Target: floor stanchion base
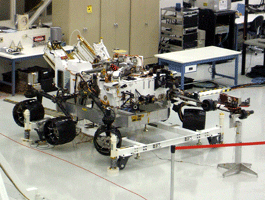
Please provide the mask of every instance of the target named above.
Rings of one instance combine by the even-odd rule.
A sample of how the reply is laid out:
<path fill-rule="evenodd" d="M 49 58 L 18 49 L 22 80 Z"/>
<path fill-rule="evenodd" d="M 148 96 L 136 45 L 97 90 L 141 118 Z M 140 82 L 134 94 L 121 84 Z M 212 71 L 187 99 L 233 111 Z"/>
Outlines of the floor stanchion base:
<path fill-rule="evenodd" d="M 224 168 L 229 170 L 223 173 L 223 177 L 224 177 L 240 173 L 241 171 L 251 174 L 256 175 L 258 178 L 258 174 L 251 169 L 250 170 L 251 164 L 249 163 L 226 163 L 222 164 L 218 164 L 217 167 L 220 168 L 218 167 Z"/>

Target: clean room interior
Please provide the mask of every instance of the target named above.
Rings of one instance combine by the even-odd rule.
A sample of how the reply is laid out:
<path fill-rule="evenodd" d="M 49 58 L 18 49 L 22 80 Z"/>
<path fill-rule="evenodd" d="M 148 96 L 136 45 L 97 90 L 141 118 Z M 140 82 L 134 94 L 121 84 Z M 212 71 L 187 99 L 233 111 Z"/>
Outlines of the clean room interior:
<path fill-rule="evenodd" d="M 46 69 L 50 72 L 51 66 L 43 57 L 43 51 L 51 39 L 50 30 L 47 26 L 61 26 L 65 48 L 76 45 L 77 40 L 74 35 L 81 34 L 89 44 L 100 41 L 101 35 L 109 53 L 114 55 L 113 50 L 126 50 L 126 56 L 143 55 L 143 64 L 152 66 L 166 62 L 166 66 L 173 72 L 169 77 L 182 76 L 192 79 L 192 83 L 185 83 L 185 91 L 191 94 L 202 94 L 194 107 L 194 99 L 186 99 L 177 92 L 169 105 L 168 119 L 160 121 L 156 124 L 156 118 L 163 117 L 158 115 L 151 119 L 151 123 L 143 124 L 146 114 L 137 108 L 135 112 L 138 118 L 132 122 L 133 128 L 119 127 L 122 138 L 122 144 L 116 152 L 131 152 L 128 162 L 122 165 L 113 158 L 110 150 L 113 146 L 108 145 L 109 155 L 104 157 L 94 145 L 94 134 L 101 125 L 96 123 L 92 128 L 89 121 L 78 122 L 76 135 L 74 139 L 62 145 L 53 145 L 46 141 L 47 138 L 40 138 L 41 131 L 34 120 L 31 124 L 31 130 L 17 124 L 13 118 L 15 104 L 27 99 L 24 95 L 25 87 L 21 87 L 25 81 L 32 81 L 29 76 L 23 80 L 15 79 L 17 83 L 13 92 L 12 86 L 1 83 L 0 90 L 0 153 L 1 166 L 0 189 L 1 199 L 17 199 L 78 200 L 97 199 L 112 200 L 129 199 L 133 200 L 144 199 L 160 200 L 169 199 L 254 199 L 264 199 L 265 174 L 264 159 L 264 114 L 263 98 L 264 94 L 264 74 L 260 71 L 254 73 L 255 66 L 264 67 L 264 55 L 262 43 L 252 49 L 242 47 L 242 27 L 236 35 L 236 24 L 239 19 L 235 17 L 235 24 L 224 25 L 224 27 L 232 26 L 227 33 L 225 29 L 217 29 L 225 32 L 214 34 L 215 38 L 214 43 L 209 45 L 209 33 L 206 27 L 205 42 L 196 38 L 197 47 L 185 48 L 183 39 L 180 47 L 164 52 L 158 52 L 161 36 L 161 8 L 175 7 L 179 2 L 183 8 L 183 2 L 168 0 L 158 1 L 151 6 L 148 0 L 142 6 L 149 12 L 156 8 L 157 13 L 153 16 L 157 23 L 149 35 L 139 35 L 139 31 L 143 31 L 140 21 L 134 21 L 142 12 L 142 8 L 137 9 L 139 1 L 129 4 L 116 1 L 113 5 L 107 0 L 100 1 L 80 0 L 80 5 L 76 5 L 71 0 L 66 3 L 60 0 L 53 0 L 52 5 L 52 17 L 58 17 L 50 22 L 49 9 L 34 21 L 33 25 L 42 27 L 32 29 L 18 30 L 13 33 L 0 33 L 0 39 L 3 38 L 0 47 L 8 47 L 13 40 L 16 46 L 20 40 L 24 49 L 16 51 L 18 57 L 35 50 L 42 52 L 32 59 L 20 60 L 0 51 L 1 79 L 8 78 L 12 80 L 12 61 L 15 60 L 15 69 L 21 69 L 36 66 Z M 236 57 L 228 60 L 218 57 L 219 61 L 191 61 L 196 63 L 190 71 L 184 71 L 179 67 L 182 63 L 173 57 L 173 63 L 156 55 L 171 53 L 192 52 L 202 49 L 200 58 L 206 55 L 205 48 L 213 46 L 230 50 Z M 180 102 L 184 101 L 189 105 L 183 108 L 203 108 L 202 101 L 211 99 L 216 103 L 209 104 L 216 109 L 206 112 L 205 125 L 206 134 L 182 128 L 183 124 L 178 114 L 172 108 Z M 212 134 L 211 129 L 218 130 L 219 141 L 213 144 L 255 143 L 247 146 L 176 150 L 174 157 L 174 168 L 172 169 L 172 155 L 170 149 L 171 145 L 182 146 L 190 146 L 197 147 L 210 144 L 207 137 Z M 113 15 L 104 11 L 109 6 L 109 10 L 116 9 L 117 15 L 127 17 L 129 21 L 122 34 L 117 33 L 123 26 L 122 22 L 114 25 L 116 33 L 114 35 L 105 32 L 110 26 Z M 229 170 L 216 166 L 223 163 L 249 163 L 252 171 L 244 172 L 241 167 L 237 173 L 227 176 L 223 175 Z M 47 92 L 54 102 L 44 96 L 42 104 L 45 109 L 45 117 L 53 117 L 48 110 L 57 110 L 54 97 L 61 95 L 55 90 Z M 238 103 L 237 108 L 227 106 L 221 107 L 219 97 L 220 93 L 239 98 L 225 103 Z M 17 14 L 24 14 L 19 8 L 23 10 L 29 5 L 18 1 Z M 29 38 L 46 35 L 43 43 L 35 43 Z M 238 3 L 244 3 L 243 1 L 231 2 L 231 10 L 235 10 Z M 69 59 L 61 58 L 54 64 L 67 63 Z M 228 10 L 214 11 L 215 17 Z M 168 91 L 166 85 L 154 91 Z M 142 27 L 151 27 L 152 20 L 146 17 L 150 21 Z M 216 76 L 212 80 L 214 65 L 216 69 Z M 104 85 L 99 97 L 108 84 L 105 79 Z M 224 114 L 223 124 L 220 128 L 220 118 Z M 58 4 L 68 12 L 59 11 Z M 189 60 L 196 57 L 195 53 L 188 56 Z M 179 80 L 179 88 L 172 87 L 178 92 L 182 85 Z M 230 122 L 233 115 L 238 123 Z M 87 19 L 94 20 L 92 25 L 86 22 Z M 55 85 L 57 80 L 49 76 L 46 80 L 53 79 Z M 261 28 L 258 38 L 263 39 Z M 78 11 L 80 7 L 85 7 L 85 11 Z M 233 37 L 239 37 L 236 45 Z M 227 37 L 231 39 L 230 43 L 225 41 Z M 0 22 L 0 26 L 9 26 L 5 24 Z M 249 2 L 256 5 L 261 2 Z M 60 73 L 54 76 L 60 79 Z M 249 19 L 254 14 L 249 12 Z M 149 45 L 154 48 L 144 48 Z M 153 113 L 151 108 L 147 113 Z M 234 34 L 230 38 L 231 30 Z M 37 46 L 32 48 L 32 43 Z M 190 126 L 194 124 L 188 121 Z M 17 37 L 10 34 L 17 34 Z"/>

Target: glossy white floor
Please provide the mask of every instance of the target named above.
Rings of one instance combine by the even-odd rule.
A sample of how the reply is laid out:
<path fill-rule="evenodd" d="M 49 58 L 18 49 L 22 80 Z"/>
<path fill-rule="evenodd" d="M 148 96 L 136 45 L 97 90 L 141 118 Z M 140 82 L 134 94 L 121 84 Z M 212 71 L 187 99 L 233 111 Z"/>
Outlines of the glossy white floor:
<path fill-rule="evenodd" d="M 14 105 L 3 101 L 5 97 L 18 101 L 25 98 L 21 95 L 13 96 L 1 94 L 0 105 L 0 151 L 23 183 L 28 187 L 36 187 L 41 195 L 50 200 L 99 200 L 123 200 L 127 199 L 134 200 L 142 199 L 159 200 L 170 199 L 170 173 L 171 169 L 169 148 L 161 149 L 151 152 L 143 153 L 139 159 L 130 158 L 125 169 L 120 171 L 118 176 L 108 176 L 107 169 L 110 163 L 110 158 L 100 155 L 94 148 L 92 142 L 85 142 L 86 138 L 75 146 L 71 143 L 52 148 L 46 146 L 37 148 L 33 145 L 30 147 L 21 140 L 24 133 L 23 128 L 17 126 L 12 118 L 12 110 Z M 239 199 L 265 199 L 265 167 L 264 163 L 265 155 L 265 146 L 247 146 L 242 148 L 242 161 L 252 163 L 252 169 L 258 173 L 258 177 L 250 174 L 242 173 L 224 178 L 222 174 L 227 170 L 216 167 L 220 163 L 235 162 L 234 147 L 213 149 L 185 150 L 176 152 L 174 199 L 201 199 L 205 200 L 220 199 L 232 200 Z M 227 94 L 240 97 L 244 100 L 250 96 L 252 105 L 247 109 L 254 110 L 254 114 L 242 121 L 243 125 L 243 142 L 265 141 L 264 131 L 265 127 L 264 122 L 265 106 L 264 108 L 265 87 L 252 87 L 234 90 Z M 148 132 L 140 132 L 134 137 L 141 141 L 150 142 L 172 137 L 168 132 L 153 131 L 151 127 Z M 225 130 L 224 143 L 231 143 L 235 141 L 235 128 L 229 129 L 229 113 L 225 113 Z M 209 79 L 208 65 L 199 66 L 197 73 L 189 74 L 196 79 Z M 23 199 L 8 180 L 2 173 L 10 199 Z M 218 124 L 219 111 L 208 112 L 206 127 L 211 127 Z M 263 59 L 261 54 L 257 56 L 248 56 L 247 67 L 262 63 Z M 233 62 L 218 65 L 217 69 L 230 74 L 234 73 Z M 239 84 L 252 82 L 250 78 L 239 75 Z M 179 122 L 177 115 L 172 111 L 172 114 L 168 122 L 175 123 Z M 233 81 L 226 79 L 217 79 L 216 82 L 231 85 Z M 38 139 L 36 132 L 32 130 L 31 137 L 32 141 Z M 52 105 L 45 101 L 43 106 L 48 107 Z M 202 144 L 208 144 L 207 139 L 202 139 Z M 206 97 L 217 99 L 217 95 Z M 80 138 L 76 138 L 76 142 L 80 142 Z"/>

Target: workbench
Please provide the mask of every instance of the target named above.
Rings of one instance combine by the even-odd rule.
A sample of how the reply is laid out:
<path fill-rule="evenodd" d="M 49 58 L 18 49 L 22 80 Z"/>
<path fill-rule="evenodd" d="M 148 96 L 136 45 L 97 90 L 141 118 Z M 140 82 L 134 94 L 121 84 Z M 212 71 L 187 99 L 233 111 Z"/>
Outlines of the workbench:
<path fill-rule="evenodd" d="M 176 71 L 181 73 L 181 83 L 180 87 L 183 91 L 184 87 L 184 74 L 190 70 L 189 67 L 193 68 L 195 64 L 196 68 L 198 64 L 208 63 L 212 63 L 212 80 L 215 76 L 219 76 L 235 80 L 234 81 L 234 85 L 237 85 L 238 81 L 238 56 L 242 53 L 240 52 L 214 46 L 210 46 L 206 47 L 198 48 L 186 50 L 167 53 L 153 55 L 159 59 L 159 65 L 168 65 L 169 69 Z M 231 60 L 229 59 L 234 59 L 235 61 L 234 77 L 223 74 L 217 73 L 215 66 L 217 61 Z"/>
<path fill-rule="evenodd" d="M 24 48 L 20 54 L 14 55 L 2 52 L 0 52 L 0 59 L 4 59 L 10 61 L 12 65 L 12 81 L 11 83 L 4 81 L 0 81 L 0 83 L 3 83 L 12 87 L 12 94 L 14 97 L 15 93 L 15 78 L 16 62 L 22 61 L 25 60 L 39 58 L 43 56 L 45 46 L 40 46 L 32 48 L 32 46 L 28 45 L 29 46 L 24 46 Z M 73 49 L 73 47 L 71 46 L 67 46 L 63 48 L 68 51 Z"/>

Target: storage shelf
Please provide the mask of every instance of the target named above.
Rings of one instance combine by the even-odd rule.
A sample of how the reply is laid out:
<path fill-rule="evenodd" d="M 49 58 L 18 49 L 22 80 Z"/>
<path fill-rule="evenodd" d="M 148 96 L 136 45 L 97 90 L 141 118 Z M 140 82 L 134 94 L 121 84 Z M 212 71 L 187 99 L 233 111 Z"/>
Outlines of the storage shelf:
<path fill-rule="evenodd" d="M 180 11 L 176 11 L 174 7 L 161 8 L 161 26 L 160 53 L 172 51 L 182 50 L 188 48 L 192 48 L 197 47 L 198 22 L 198 9 L 181 9 Z"/>

